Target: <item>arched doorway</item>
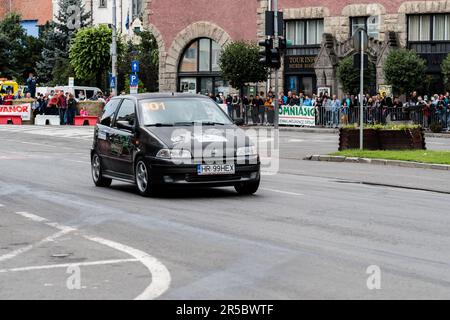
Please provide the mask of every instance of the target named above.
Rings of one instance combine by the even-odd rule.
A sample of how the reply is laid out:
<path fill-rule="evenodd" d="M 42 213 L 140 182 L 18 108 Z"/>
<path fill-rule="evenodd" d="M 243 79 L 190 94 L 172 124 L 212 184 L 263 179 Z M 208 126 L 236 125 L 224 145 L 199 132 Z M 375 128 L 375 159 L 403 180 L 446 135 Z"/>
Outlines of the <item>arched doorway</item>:
<path fill-rule="evenodd" d="M 177 87 L 178 91 L 183 92 L 207 94 L 212 93 L 216 94 L 222 92 L 225 94 L 229 91 L 227 82 L 223 80 L 219 64 L 220 53 L 222 49 L 217 42 L 209 38 L 197 38 L 186 47 L 181 57 L 178 68 L 178 80 Z"/>

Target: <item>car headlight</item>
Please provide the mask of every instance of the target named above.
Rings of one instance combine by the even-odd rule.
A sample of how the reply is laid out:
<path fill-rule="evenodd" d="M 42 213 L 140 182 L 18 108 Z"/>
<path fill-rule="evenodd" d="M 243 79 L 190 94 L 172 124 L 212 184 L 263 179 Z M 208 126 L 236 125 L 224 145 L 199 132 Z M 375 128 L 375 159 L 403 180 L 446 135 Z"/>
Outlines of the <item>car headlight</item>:
<path fill-rule="evenodd" d="M 256 146 L 247 146 L 245 147 L 241 147 L 237 148 L 236 156 L 252 156 L 257 155 L 257 150 Z"/>
<path fill-rule="evenodd" d="M 157 153 L 156 157 L 166 159 L 191 159 L 192 156 L 189 150 L 179 149 L 162 149 Z"/>

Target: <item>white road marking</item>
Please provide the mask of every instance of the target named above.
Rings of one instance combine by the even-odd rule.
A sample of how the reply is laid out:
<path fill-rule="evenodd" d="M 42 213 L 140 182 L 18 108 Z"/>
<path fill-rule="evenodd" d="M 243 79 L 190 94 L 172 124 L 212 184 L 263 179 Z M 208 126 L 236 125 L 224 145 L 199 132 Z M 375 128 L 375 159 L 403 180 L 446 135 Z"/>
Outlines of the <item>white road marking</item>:
<path fill-rule="evenodd" d="M 300 196 L 304 196 L 304 194 L 297 193 L 285 191 L 272 189 L 264 188 L 259 188 L 262 190 L 278 193 L 286 194 L 289 195 Z"/>
<path fill-rule="evenodd" d="M 83 236 L 87 239 L 110 247 L 128 254 L 134 257 L 147 267 L 152 276 L 152 282 L 140 295 L 135 298 L 135 300 L 149 300 L 154 299 L 163 294 L 169 288 L 171 281 L 171 277 L 169 272 L 165 266 L 160 261 L 144 252 L 119 243 L 97 237 Z"/>
<path fill-rule="evenodd" d="M 115 260 L 107 260 L 87 262 L 74 263 L 58 264 L 50 265 L 34 266 L 18 268 L 4 269 L 0 269 L 0 273 L 12 272 L 25 271 L 38 270 L 47 269 L 62 268 L 66 268 L 70 266 L 90 266 L 110 264 L 114 264 L 130 262 L 137 262 L 140 260 L 136 259 L 117 259 Z"/>
<path fill-rule="evenodd" d="M 112 248 L 125 253 L 135 258 L 128 260 L 133 260 L 142 264 L 148 269 L 152 277 L 152 281 L 142 293 L 134 299 L 138 300 L 148 300 L 157 298 L 170 288 L 171 278 L 170 273 L 166 267 L 157 259 L 150 255 L 142 251 L 113 241 L 98 237 L 89 236 L 85 235 L 84 238 Z M 34 247 L 45 242 L 51 241 L 69 232 L 78 230 L 75 228 L 52 222 L 45 218 L 26 212 L 17 212 L 15 213 L 35 222 L 42 222 L 49 226 L 59 229 L 60 231 L 53 235 L 33 245 L 22 248 L 0 257 L 0 261 L 12 258 L 19 254 L 30 250 Z M 80 263 L 70 263 L 66 266 L 75 265 L 83 265 Z M 36 268 L 42 268 L 45 266 L 37 266 Z M 34 268 L 32 267 L 19 268 L 19 269 L 30 268 Z M 84 263 L 88 264 L 89 262 Z"/>
<path fill-rule="evenodd" d="M 0 204 L 0 207 L 4 207 L 4 205 L 2 204 Z"/>
<path fill-rule="evenodd" d="M 26 212 L 16 212 L 16 214 L 20 215 L 30 220 L 37 222 L 43 222 L 48 221 L 48 220 L 42 217 Z"/>
<path fill-rule="evenodd" d="M 67 227 L 58 232 L 41 240 L 38 242 L 18 249 L 8 253 L 1 256 L 0 257 L 0 262 L 11 259 L 34 248 L 35 247 L 48 242 L 52 242 L 56 240 L 58 238 L 74 230 L 76 230 L 72 228 Z"/>

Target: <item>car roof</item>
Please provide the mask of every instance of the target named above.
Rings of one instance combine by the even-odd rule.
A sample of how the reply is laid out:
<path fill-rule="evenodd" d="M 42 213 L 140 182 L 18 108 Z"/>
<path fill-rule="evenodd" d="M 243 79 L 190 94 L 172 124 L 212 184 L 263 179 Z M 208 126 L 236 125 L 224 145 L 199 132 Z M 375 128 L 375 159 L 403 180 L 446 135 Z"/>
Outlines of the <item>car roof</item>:
<path fill-rule="evenodd" d="M 152 93 L 134 94 L 122 95 L 114 97 L 115 98 L 133 98 L 137 100 L 156 99 L 182 98 L 192 98 L 211 99 L 208 97 L 203 95 L 197 94 L 187 93 L 165 92 L 158 93 L 160 92 L 156 93 Z"/>

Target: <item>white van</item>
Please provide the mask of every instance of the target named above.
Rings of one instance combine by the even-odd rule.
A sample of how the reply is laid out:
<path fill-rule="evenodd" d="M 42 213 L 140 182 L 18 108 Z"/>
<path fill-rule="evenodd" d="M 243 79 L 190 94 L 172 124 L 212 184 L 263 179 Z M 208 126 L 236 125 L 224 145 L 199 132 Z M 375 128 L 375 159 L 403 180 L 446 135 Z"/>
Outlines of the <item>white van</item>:
<path fill-rule="evenodd" d="M 97 95 L 98 92 L 102 92 L 102 90 L 96 87 L 72 86 L 74 87 L 64 86 L 59 86 L 54 88 L 55 92 L 57 90 L 63 90 L 64 92 L 68 92 L 74 94 L 75 98 L 78 100 L 88 100 Z"/>

